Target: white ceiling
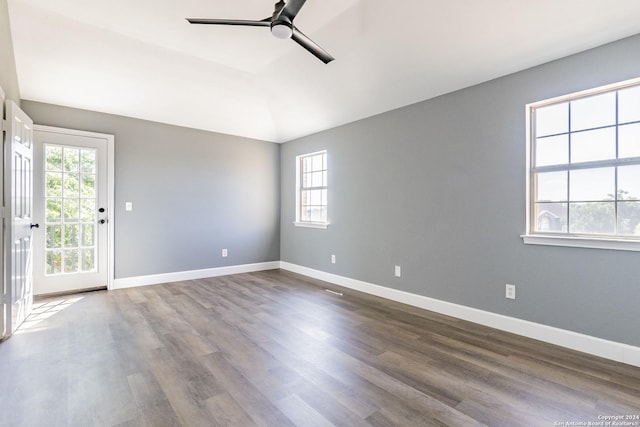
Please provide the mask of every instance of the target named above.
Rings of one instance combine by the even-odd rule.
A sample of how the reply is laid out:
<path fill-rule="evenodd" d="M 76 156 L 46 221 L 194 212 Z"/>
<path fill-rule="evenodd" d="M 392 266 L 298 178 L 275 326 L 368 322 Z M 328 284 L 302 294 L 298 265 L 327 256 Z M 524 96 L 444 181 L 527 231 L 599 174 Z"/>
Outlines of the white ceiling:
<path fill-rule="evenodd" d="M 451 0 L 447 1 L 417 0 L 389 1 L 371 0 L 308 0 L 295 20 L 296 26 L 337 59 L 326 66 L 291 40 L 276 40 L 267 28 L 189 25 L 184 18 L 262 19 L 272 15 L 274 0 L 8 0 L 13 41 L 22 98 L 270 141 L 283 142 L 479 83 L 640 32 L 640 2 L 636 0 Z"/>

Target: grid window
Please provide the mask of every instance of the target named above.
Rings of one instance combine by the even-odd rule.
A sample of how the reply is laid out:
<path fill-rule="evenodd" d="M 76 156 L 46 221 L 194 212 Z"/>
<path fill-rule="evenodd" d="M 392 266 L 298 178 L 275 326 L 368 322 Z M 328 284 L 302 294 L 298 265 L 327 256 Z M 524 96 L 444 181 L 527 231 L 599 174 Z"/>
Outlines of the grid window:
<path fill-rule="evenodd" d="M 297 157 L 297 200 L 296 223 L 300 225 L 310 224 L 323 225 L 327 225 L 327 210 L 328 206 L 327 193 L 327 151 L 322 151 Z"/>
<path fill-rule="evenodd" d="M 610 238 L 628 240 L 640 240 L 640 85 L 637 81 L 594 91 L 530 105 L 530 185 L 529 234 L 543 234 L 574 237 Z"/>

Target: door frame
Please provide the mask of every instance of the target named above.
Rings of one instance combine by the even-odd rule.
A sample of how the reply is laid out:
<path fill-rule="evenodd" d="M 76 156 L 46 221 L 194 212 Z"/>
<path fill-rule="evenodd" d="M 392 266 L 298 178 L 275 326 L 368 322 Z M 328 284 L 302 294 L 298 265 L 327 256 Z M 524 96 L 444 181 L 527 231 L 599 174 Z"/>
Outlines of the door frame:
<path fill-rule="evenodd" d="M 107 278 L 107 289 L 112 291 L 115 275 L 114 263 L 115 255 L 115 248 L 114 244 L 115 240 L 115 190 L 115 173 L 114 169 L 115 151 L 115 135 L 107 134 L 79 130 L 48 126 L 34 124 L 34 132 L 38 131 L 62 134 L 67 135 L 88 137 L 104 139 L 107 141 L 107 206 L 106 210 L 107 216 Z M 37 165 L 37 167 L 42 167 L 42 165 Z"/>
<path fill-rule="evenodd" d="M 5 111 L 5 93 L 0 85 L 0 142 L 2 142 L 2 154 L 0 155 L 2 167 L 0 174 L 0 192 L 2 196 L 0 199 L 0 235 L 2 238 L 2 243 L 0 246 L 0 329 L 0 342 L 8 336 L 7 331 L 7 318 L 8 312 L 6 305 L 8 297 L 8 293 L 4 268 L 5 262 L 4 253 L 5 241 L 4 230 L 5 226 L 4 191 L 4 145 L 5 131 L 4 127 Z"/>

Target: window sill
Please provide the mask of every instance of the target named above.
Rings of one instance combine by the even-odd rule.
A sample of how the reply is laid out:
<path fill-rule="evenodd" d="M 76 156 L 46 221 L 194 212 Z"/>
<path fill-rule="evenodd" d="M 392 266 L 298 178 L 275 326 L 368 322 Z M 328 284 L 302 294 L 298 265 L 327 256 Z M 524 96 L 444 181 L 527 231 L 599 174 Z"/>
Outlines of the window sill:
<path fill-rule="evenodd" d="M 525 244 L 558 246 L 615 250 L 631 251 L 640 251 L 640 241 L 606 238 L 593 238 L 566 236 L 533 235 L 521 235 Z"/>
<path fill-rule="evenodd" d="M 330 223 L 320 222 L 294 222 L 294 225 L 297 227 L 309 228 L 322 229 L 327 229 L 329 224 Z"/>

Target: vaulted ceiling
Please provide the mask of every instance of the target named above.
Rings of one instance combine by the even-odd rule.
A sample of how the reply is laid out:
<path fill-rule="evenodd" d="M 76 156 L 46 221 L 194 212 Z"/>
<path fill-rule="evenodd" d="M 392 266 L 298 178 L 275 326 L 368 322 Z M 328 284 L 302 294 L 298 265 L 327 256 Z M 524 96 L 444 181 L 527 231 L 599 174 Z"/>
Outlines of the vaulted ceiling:
<path fill-rule="evenodd" d="M 484 1 L 456 0 L 444 1 L 422 0 L 385 1 L 375 0 L 307 0 L 294 24 L 337 59 L 326 66 L 291 40 L 274 39 L 267 28 L 189 25 L 184 18 L 264 19 L 272 14 L 275 0 L 8 0 L 12 35 L 22 98 L 270 141 L 283 142 L 446 93 L 638 33 L 640 33 L 640 2 L 636 0 L 498 0 Z"/>

